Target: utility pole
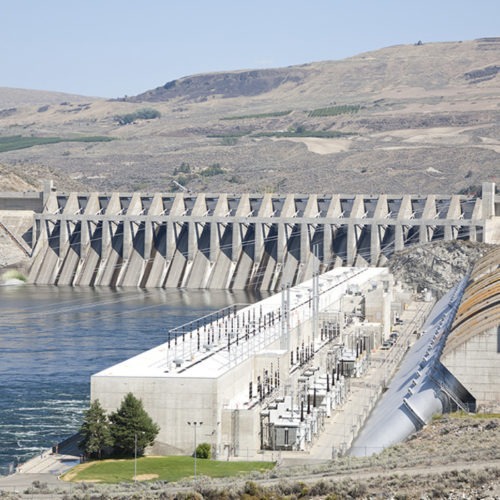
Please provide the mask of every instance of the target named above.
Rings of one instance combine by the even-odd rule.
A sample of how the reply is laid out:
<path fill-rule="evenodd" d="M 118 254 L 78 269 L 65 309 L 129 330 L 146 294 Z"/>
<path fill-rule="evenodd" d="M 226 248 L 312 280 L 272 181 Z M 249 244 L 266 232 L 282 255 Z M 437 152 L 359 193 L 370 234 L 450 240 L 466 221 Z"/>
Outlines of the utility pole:
<path fill-rule="evenodd" d="M 281 322 L 281 331 L 280 348 L 283 349 L 290 350 L 290 286 L 287 282 L 287 284 L 282 285 L 281 299 L 281 309 L 282 313 Z"/>
<path fill-rule="evenodd" d="M 137 482 L 137 432 L 135 432 L 134 437 L 134 482 Z"/>
<path fill-rule="evenodd" d="M 197 447 L 197 427 L 203 425 L 203 422 L 199 421 L 187 421 L 188 425 L 192 426 L 194 431 L 194 478 L 196 481 L 197 473 L 197 455 L 196 451 Z"/>
<path fill-rule="evenodd" d="M 319 277 L 320 273 L 319 266 L 319 247 L 316 243 L 313 248 L 314 256 L 314 264 L 312 286 L 313 297 L 312 298 L 312 341 L 313 349 L 317 348 L 316 347 L 315 343 L 318 338 L 319 312 Z"/>

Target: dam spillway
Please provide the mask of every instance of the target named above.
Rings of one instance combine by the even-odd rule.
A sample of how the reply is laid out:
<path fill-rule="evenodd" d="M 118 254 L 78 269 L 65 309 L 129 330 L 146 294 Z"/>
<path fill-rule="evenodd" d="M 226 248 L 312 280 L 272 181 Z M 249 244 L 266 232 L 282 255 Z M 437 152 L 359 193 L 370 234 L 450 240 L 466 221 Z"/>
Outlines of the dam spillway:
<path fill-rule="evenodd" d="M 482 198 L 462 195 L 427 195 L 257 194 L 127 193 L 49 193 L 42 213 L 34 215 L 32 263 L 28 281 L 38 284 L 109 286 L 172 287 L 223 289 L 279 290 L 282 285 L 294 285 L 312 277 L 315 270 L 323 272 L 339 266 L 381 266 L 394 252 L 416 243 L 459 239 L 485 242 L 486 226 L 495 215 L 495 184 L 484 183 Z"/>

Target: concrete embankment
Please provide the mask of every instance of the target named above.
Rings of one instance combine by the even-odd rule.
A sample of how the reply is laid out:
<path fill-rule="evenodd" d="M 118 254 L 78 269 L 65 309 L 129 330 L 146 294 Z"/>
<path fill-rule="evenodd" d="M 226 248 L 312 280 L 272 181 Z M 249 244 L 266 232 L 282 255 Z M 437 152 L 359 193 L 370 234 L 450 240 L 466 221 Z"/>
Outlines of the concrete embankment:
<path fill-rule="evenodd" d="M 22 494 L 30 491 L 31 488 L 35 491 L 31 493 L 26 493 L 27 498 L 37 498 L 34 493 L 37 489 L 32 487 L 33 483 L 40 485 L 45 485 L 50 489 L 52 493 L 42 495 L 43 491 L 40 491 L 41 498 L 59 498 L 59 496 L 49 496 L 56 491 L 61 492 L 61 496 L 66 492 L 72 490 L 72 485 L 61 480 L 60 476 L 76 465 L 80 463 L 80 451 L 77 445 L 79 439 L 79 435 L 74 435 L 59 444 L 57 450 L 47 449 L 42 453 L 23 463 L 19 464 L 15 472 L 6 476 L 0 476 L 0 491 L 10 492 L 14 494 Z"/>
<path fill-rule="evenodd" d="M 14 211 L 10 211 L 0 210 L 0 283 L 19 276 L 12 274 L 12 271 L 16 271 L 23 276 L 27 276 L 31 261 L 31 238 L 33 223 L 33 212 L 24 210 Z M 3 276 L 7 270 L 11 270 L 11 276 Z"/>

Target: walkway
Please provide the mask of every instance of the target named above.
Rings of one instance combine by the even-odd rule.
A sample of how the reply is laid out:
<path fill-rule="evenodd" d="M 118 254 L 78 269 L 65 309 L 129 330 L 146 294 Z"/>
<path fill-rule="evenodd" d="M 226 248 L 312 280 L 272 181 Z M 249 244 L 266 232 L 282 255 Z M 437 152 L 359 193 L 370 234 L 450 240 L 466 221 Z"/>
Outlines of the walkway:
<path fill-rule="evenodd" d="M 56 486 L 63 487 L 67 484 L 61 481 L 58 477 L 76 465 L 80 463 L 80 452 L 77 446 L 78 436 L 76 435 L 64 441 L 60 446 L 59 453 L 53 453 L 50 449 L 24 463 L 20 464 L 14 474 L 7 476 L 0 476 L 0 490 L 9 491 L 22 491 L 31 486 L 34 481 L 45 483 L 50 487 Z"/>

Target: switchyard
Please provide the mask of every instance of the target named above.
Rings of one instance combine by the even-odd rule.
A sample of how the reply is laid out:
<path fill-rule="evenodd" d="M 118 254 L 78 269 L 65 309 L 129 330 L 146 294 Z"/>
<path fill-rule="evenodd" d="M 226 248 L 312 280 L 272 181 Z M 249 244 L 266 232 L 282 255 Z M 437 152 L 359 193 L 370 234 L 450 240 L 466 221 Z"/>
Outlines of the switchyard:
<path fill-rule="evenodd" d="M 423 293 L 420 306 L 409 313 L 414 294 L 400 287 L 386 268 L 337 268 L 294 287 L 284 287 L 281 292 L 256 304 L 233 306 L 168 332 L 165 344 L 94 375 L 91 382 L 91 398 L 99 400 L 108 411 L 115 411 L 126 393 L 132 392 L 142 399 L 146 409 L 162 428 L 152 453 L 190 453 L 193 445 L 191 422 L 196 422 L 200 437 L 211 444 L 214 456 L 220 459 L 263 457 L 265 453 L 303 453 L 316 458 L 334 458 L 340 454 L 369 455 L 407 438 L 413 432 L 421 428 L 437 413 L 458 410 L 468 412 L 483 409 L 494 412 L 500 408 L 498 331 L 500 314 L 498 246 L 477 263 L 472 273 L 464 278 L 433 306 L 433 296 Z"/>

